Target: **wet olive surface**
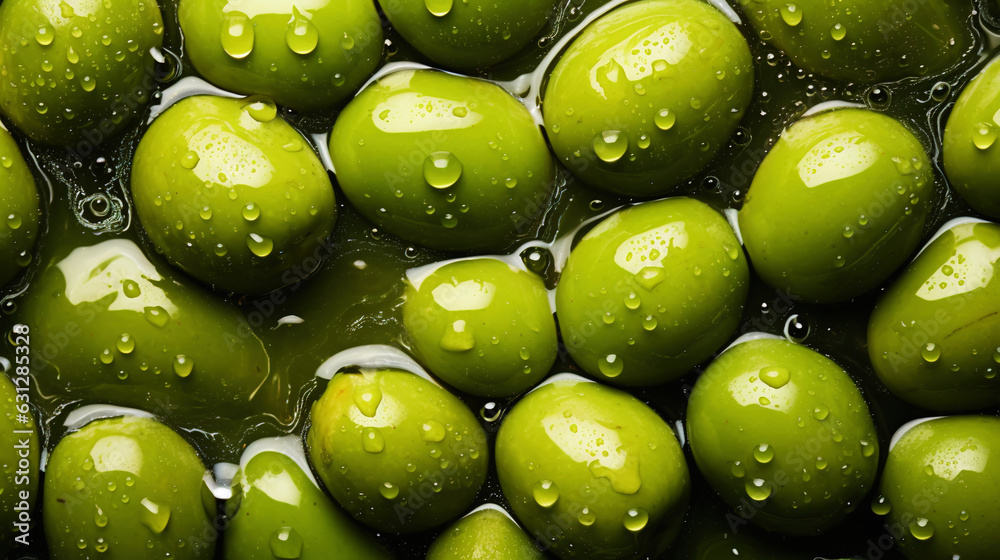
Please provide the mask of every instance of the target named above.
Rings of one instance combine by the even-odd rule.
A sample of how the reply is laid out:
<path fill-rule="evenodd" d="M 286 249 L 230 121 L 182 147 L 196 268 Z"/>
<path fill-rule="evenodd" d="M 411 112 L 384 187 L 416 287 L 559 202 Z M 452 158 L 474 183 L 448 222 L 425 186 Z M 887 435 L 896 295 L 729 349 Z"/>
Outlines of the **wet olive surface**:
<path fill-rule="evenodd" d="M 306 432 L 309 405 L 320 396 L 327 382 L 314 379 L 316 368 L 330 355 L 361 344 L 398 344 L 403 331 L 401 303 L 404 270 L 454 256 L 410 245 L 378 229 L 352 208 L 337 186 L 338 220 L 321 269 L 307 280 L 263 297 L 216 296 L 233 301 L 268 352 L 279 405 L 266 415 L 219 410 L 190 415 L 168 401 L 148 408 L 192 443 L 205 463 L 238 462 L 243 448 L 258 438 Z M 940 145 L 947 114 L 963 88 L 998 50 L 1000 19 L 994 2 L 975 2 L 979 10 L 968 22 L 977 39 L 958 66 L 941 75 L 873 85 L 855 85 L 821 79 L 794 66 L 784 55 L 762 42 L 747 23 L 740 26 L 754 56 L 757 84 L 752 102 L 736 134 L 703 171 L 671 192 L 692 196 L 717 208 L 739 208 L 756 169 L 783 127 L 810 107 L 833 99 L 863 104 L 897 118 L 924 143 L 935 167 L 936 197 L 924 239 L 951 217 L 977 214 L 953 192 L 944 177 Z M 158 266 L 167 266 L 141 230 L 127 187 L 133 153 L 147 125 L 145 115 L 123 133 L 78 153 L 35 143 L 14 130 L 16 141 L 28 150 L 43 203 L 44 220 L 33 264 L 24 276 L 5 288 L 0 325 L 5 333 L 23 319 L 21 294 L 39 273 L 39 265 L 78 247 L 113 238 L 133 239 Z M 876 377 L 865 346 L 868 319 L 875 302 L 888 285 L 845 304 L 827 306 L 796 303 L 752 276 L 750 294 L 739 332 L 763 331 L 792 337 L 839 362 L 861 387 L 877 423 L 884 463 L 889 436 L 907 420 L 931 415 L 890 395 Z M 726 557 L 738 549 L 740 558 L 901 557 L 891 545 L 881 519 L 869 505 L 876 492 L 870 493 L 842 523 L 821 537 L 800 539 L 770 535 L 733 515 L 699 474 L 685 446 L 693 483 L 692 504 L 681 533 L 668 558 Z M 561 170 L 563 177 L 549 202 L 529 210 L 538 218 L 530 237 L 551 240 L 589 218 L 631 201 L 597 193 Z M 532 69 L 561 34 L 603 3 L 596 0 L 569 0 L 542 32 L 543 38 L 510 61 L 479 76 L 506 81 Z M 158 91 L 185 76 L 197 75 L 183 50 L 174 0 L 163 4 L 165 61 L 157 66 Z M 65 432 L 62 421 L 71 409 L 101 400 L 35 392 L 31 395 L 49 453 Z M 704 364 L 684 378 L 664 386 L 630 391 L 671 423 L 684 420 L 687 396 Z M 512 400 L 494 400 L 461 395 L 478 417 L 492 441 Z M 440 529 L 412 536 L 378 535 L 401 558 L 421 558 Z M 282 115 L 306 135 L 328 133 L 338 113 L 302 114 L 282 109 Z M 385 61 L 417 60 L 430 66 L 387 25 Z M 475 503 L 504 503 L 494 466 Z M 39 521 L 32 534 L 32 550 L 17 550 L 14 558 L 47 558 Z M 530 267 L 546 276 L 551 288 L 555 279 L 548 255 L 524 255 Z M 552 371 L 580 372 L 562 350 Z M 301 325 L 278 324 L 278 319 L 291 315 L 303 318 Z M 219 332 L 212 343 L 224 347 L 233 333 Z M 33 340 L 43 353 L 46 344 L 63 345 L 58 340 Z M 4 355 L 13 355 L 10 338 L 4 336 Z M 702 556 L 711 548 L 718 556 Z"/>

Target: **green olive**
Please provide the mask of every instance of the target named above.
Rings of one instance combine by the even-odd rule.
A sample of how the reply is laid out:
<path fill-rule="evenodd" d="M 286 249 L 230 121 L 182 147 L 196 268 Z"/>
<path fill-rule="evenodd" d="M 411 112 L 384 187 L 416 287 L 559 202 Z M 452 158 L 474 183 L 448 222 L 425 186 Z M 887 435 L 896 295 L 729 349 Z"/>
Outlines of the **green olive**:
<path fill-rule="evenodd" d="M 227 514 L 231 521 L 224 534 L 224 559 L 229 560 L 271 560 L 275 559 L 328 560 L 332 557 L 347 560 L 386 560 L 390 558 L 369 535 L 331 501 L 317 486 L 302 454 L 301 441 L 293 435 L 301 462 L 277 449 L 263 451 L 241 461 L 241 467 L 234 478 L 233 495 L 226 503 Z"/>
<path fill-rule="evenodd" d="M 542 135 L 526 108 L 514 97 L 490 82 L 427 70 L 406 70 L 389 74 L 363 90 L 338 117 L 329 142 L 337 179 L 349 201 L 366 217 L 400 238 L 432 248 L 459 251 L 501 250 L 532 234 L 531 226 L 541 215 L 555 181 L 555 167 Z"/>
<path fill-rule="evenodd" d="M 1000 404 L 1000 342 L 995 335 L 1000 329 L 1000 225 L 989 223 L 962 223 L 949 229 L 932 242 L 893 284 L 876 306 L 868 325 L 868 351 L 877 374 L 893 394 L 914 405 L 934 410 L 951 411 L 975 410 Z"/>
<path fill-rule="evenodd" d="M 31 171 L 20 152 L 18 146 L 7 130 L 0 126 L 0 210 L 0 271 L 0 286 L 7 283 L 32 262 L 31 252 L 40 228 L 39 197 Z"/>
<path fill-rule="evenodd" d="M 904 426 L 894 439 L 899 438 L 890 449 L 881 480 L 881 496 L 872 504 L 877 513 L 887 514 L 886 522 L 902 553 L 910 560 L 935 560 L 941 558 L 985 559 L 994 557 L 1000 544 L 1000 534 L 996 529 L 1000 521 L 996 505 L 1000 497 L 1000 465 L 994 452 L 1000 450 L 1000 420 L 990 416 L 956 416 L 925 421 L 913 426 Z"/>
<path fill-rule="evenodd" d="M 878 113 L 857 109 L 837 109 L 801 119 L 785 130 L 759 167 L 738 218 L 750 259 L 757 274 L 767 283 L 797 299 L 825 303 L 844 301 L 865 293 L 881 284 L 912 255 L 921 240 L 927 216 L 934 203 L 934 179 L 930 161 L 918 139 L 896 120 Z"/>
<path fill-rule="evenodd" d="M 210 476 L 194 448 L 173 430 L 151 418 L 127 416 L 94 421 L 62 438 L 48 459 L 45 476 L 43 513 L 46 537 L 52 560 L 107 558 L 111 560 L 134 560 L 140 558 L 213 559 L 217 535 L 215 500 L 205 482 L 205 477 Z"/>
<path fill-rule="evenodd" d="M 852 379 L 835 362 L 805 347 L 781 339 L 765 338 L 740 342 L 723 353 L 701 374 L 691 394 L 687 412 L 688 431 L 692 452 L 701 472 L 726 503 L 752 522 L 768 530 L 791 535 L 815 535 L 832 528 L 856 508 L 875 482 L 880 450 L 873 420 L 865 401 Z"/>
<path fill-rule="evenodd" d="M 683 453 L 671 428 L 648 406 L 624 392 L 570 375 L 545 383 L 516 403 L 503 420 L 496 442 L 496 463 L 501 487 L 516 516 L 527 528 L 559 558 L 607 559 L 660 554 L 678 535 L 688 504 L 690 480 Z"/>
<path fill-rule="evenodd" d="M 106 0 L 102 2 L 75 0 L 5 0 L 0 6 L 0 65 L 4 70 L 0 77 L 0 111 L 33 140 L 69 147 L 79 155 L 88 156 L 105 140 L 123 130 L 135 116 L 142 113 L 152 91 L 157 84 L 152 50 L 162 47 L 163 23 L 157 2 L 148 0 Z"/>
<path fill-rule="evenodd" d="M 969 3 L 944 0 L 840 0 L 834 4 L 824 0 L 739 0 L 742 10 L 761 37 L 786 53 L 797 66 L 825 77 L 843 81 L 879 82 L 939 73 L 955 65 L 974 43 L 970 23 L 971 10 Z"/>
<path fill-rule="evenodd" d="M 37 426 L 28 404 L 29 394 L 25 391 L 27 383 L 14 384 L 5 374 L 0 373 L 0 469 L 0 547 L 5 550 L 11 550 L 31 543 L 32 514 L 38 494 L 40 445 Z M 25 381 L 28 377 L 19 375 L 18 379 Z"/>
<path fill-rule="evenodd" d="M 415 354 L 437 376 L 450 385 L 470 394 L 495 397 L 508 396 L 525 391 L 545 377 L 555 362 L 558 346 L 555 321 L 550 308 L 548 293 L 541 278 L 496 259 L 478 258 L 444 265 L 418 280 L 419 284 L 408 283 L 403 308 L 403 317 L 407 335 Z"/>
<path fill-rule="evenodd" d="M 544 122 L 555 154 L 577 177 L 594 186 L 616 194 L 647 197 L 662 194 L 705 167 L 726 143 L 744 115 L 753 94 L 754 77 L 753 60 L 747 44 L 737 27 L 717 9 L 700 0 L 648 0 L 621 6 L 589 26 L 574 41 L 553 69 L 543 99 Z"/>
<path fill-rule="evenodd" d="M 131 180 L 133 200 L 141 222 L 156 248 L 172 263 L 202 281 L 224 290 L 242 293 L 263 293 L 298 282 L 315 270 L 331 249 L 329 239 L 336 217 L 335 195 L 326 170 L 303 136 L 276 115 L 276 107 L 268 101 L 257 99 L 238 100 L 209 96 L 186 98 L 158 117 L 142 139 L 135 154 Z"/>
<path fill-rule="evenodd" d="M 1000 170 L 1000 146 L 996 146 L 1000 127 L 1000 59 L 994 59 L 962 92 L 949 117 L 943 139 L 943 148 L 945 171 L 951 183 L 962 198 L 976 210 L 994 219 L 1000 219 L 1000 187 L 995 179 Z"/>
<path fill-rule="evenodd" d="M 513 560 L 544 560 L 544 555 L 507 513 L 494 506 L 477 510 L 457 522 L 435 539 L 426 556 L 426 560 L 464 560 L 468 559 Z"/>
<path fill-rule="evenodd" d="M 501 3 L 484 0 L 464 0 L 458 3 L 451 0 L 377 0 L 395 30 L 419 51 L 437 63 L 460 69 L 473 69 L 492 65 L 509 58 L 531 42 L 546 24 L 556 8 L 554 0 L 509 0 Z"/>
<path fill-rule="evenodd" d="M 640 386 L 660 384 L 675 380 L 712 355 L 729 339 L 740 323 L 749 283 L 748 265 L 735 234 L 723 216 L 702 202 L 682 197 L 646 203 L 617 212 L 590 231 L 573 250 L 556 289 L 557 316 L 567 350 L 576 363 L 590 375 L 617 385 Z"/>
<path fill-rule="evenodd" d="M 72 395 L 74 399 L 156 410 L 182 408 L 185 415 L 221 414 L 230 418 L 241 418 L 255 412 L 282 415 L 284 405 L 276 394 L 278 380 L 270 373 L 269 358 L 261 340 L 234 307 L 216 298 L 162 264 L 155 266 L 135 243 L 124 239 L 112 239 L 87 247 L 79 247 L 44 264 L 21 304 L 19 319 L 31 327 L 33 376 L 42 395 Z"/>
<path fill-rule="evenodd" d="M 415 533 L 448 522 L 468 509 L 486 477 L 490 457 L 485 434 L 476 419 L 461 401 L 437 385 L 415 374 L 399 370 L 365 370 L 360 373 L 342 373 L 334 376 L 320 399 L 313 405 L 307 439 L 309 457 L 330 493 L 355 518 L 378 530 L 396 533 Z"/>
<path fill-rule="evenodd" d="M 383 45 L 382 25 L 372 0 L 270 0 L 266 1 L 180 0 L 177 15 L 184 34 L 186 51 L 197 71 L 214 84 L 235 92 L 266 95 L 279 104 L 301 111 L 311 111 L 329 107 L 347 98 L 372 75 L 381 60 Z"/>

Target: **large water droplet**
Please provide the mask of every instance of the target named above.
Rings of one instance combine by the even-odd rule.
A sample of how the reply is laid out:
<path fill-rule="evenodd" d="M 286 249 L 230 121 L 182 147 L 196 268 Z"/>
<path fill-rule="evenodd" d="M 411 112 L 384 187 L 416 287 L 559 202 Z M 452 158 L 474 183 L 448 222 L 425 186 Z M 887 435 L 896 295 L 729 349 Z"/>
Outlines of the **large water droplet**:
<path fill-rule="evenodd" d="M 745 482 L 745 490 L 747 494 L 752 500 L 759 501 L 764 501 L 770 497 L 772 490 L 771 486 L 767 484 L 765 480 L 760 478 L 755 478 L 749 479 Z"/>
<path fill-rule="evenodd" d="M 189 151 L 181 157 L 180 163 L 182 167 L 186 169 L 194 169 L 198 165 L 200 161 L 200 157 L 198 153 L 194 151 Z"/>
<path fill-rule="evenodd" d="M 787 369 L 780 367 L 767 367 L 761 369 L 758 374 L 760 379 L 769 386 L 775 389 L 779 389 L 785 386 L 790 381 L 790 373 Z"/>
<path fill-rule="evenodd" d="M 803 16 L 801 9 L 796 4 L 788 3 L 780 8 L 780 13 L 784 22 L 790 26 L 796 26 L 801 23 Z"/>
<path fill-rule="evenodd" d="M 385 445 L 384 437 L 376 428 L 367 427 L 362 432 L 362 444 L 364 450 L 370 453 L 379 453 L 384 449 Z"/>
<path fill-rule="evenodd" d="M 616 130 L 609 130 L 601 133 L 593 139 L 593 147 L 596 155 L 603 161 L 609 163 L 613 163 L 619 160 L 626 152 L 628 148 L 628 139 L 626 134 Z"/>
<path fill-rule="evenodd" d="M 626 529 L 631 532 L 638 532 L 645 528 L 649 519 L 648 513 L 644 509 L 638 508 L 632 508 L 627 511 L 623 519 L 623 524 Z"/>
<path fill-rule="evenodd" d="M 837 23 L 832 26 L 830 34 L 832 38 L 836 41 L 840 41 L 844 39 L 848 30 L 841 23 Z"/>
<path fill-rule="evenodd" d="M 155 534 L 160 534 L 165 530 L 170 520 L 171 514 L 171 510 L 169 506 L 157 503 L 145 497 L 141 502 L 140 515 L 140 522 Z"/>
<path fill-rule="evenodd" d="M 116 344 L 118 351 L 123 354 L 129 354 L 134 351 L 135 347 L 135 340 L 131 335 L 127 334 L 122 334 Z"/>
<path fill-rule="evenodd" d="M 379 486 L 379 491 L 383 498 L 387 500 L 392 500 L 396 498 L 399 494 L 399 487 L 389 482 L 386 482 Z"/>
<path fill-rule="evenodd" d="M 577 519 L 580 524 L 586 527 L 592 526 L 596 521 L 596 516 L 588 507 L 584 507 L 578 512 Z"/>
<path fill-rule="evenodd" d="M 829 414 L 829 410 L 825 405 L 820 405 L 815 407 L 813 413 L 814 418 L 821 421 L 826 419 Z"/>
<path fill-rule="evenodd" d="M 286 29 L 285 38 L 287 46 L 294 52 L 301 55 L 306 55 L 314 51 L 317 46 L 319 39 L 319 33 L 317 28 L 309 19 L 304 16 L 293 5 L 293 16 Z"/>
<path fill-rule="evenodd" d="M 248 56 L 253 50 L 255 38 L 254 26 L 250 19 L 245 13 L 238 11 L 231 11 L 225 14 L 220 36 L 223 48 L 230 57 L 237 59 L 242 59 Z"/>
<path fill-rule="evenodd" d="M 443 17 L 450 13 L 453 7 L 453 0 L 425 0 L 425 5 L 428 11 L 433 15 L 437 17 Z"/>
<path fill-rule="evenodd" d="M 883 516 L 888 514 L 891 510 L 891 505 L 885 497 L 879 494 L 871 503 L 871 509 L 876 515 Z"/>
<path fill-rule="evenodd" d="M 661 130 L 666 131 L 671 129 L 676 124 L 676 114 L 669 109 L 663 108 L 658 111 L 654 117 L 654 124 Z"/>
<path fill-rule="evenodd" d="M 555 483 L 549 480 L 543 480 L 536 483 L 533 488 L 533 496 L 537 504 L 544 508 L 548 508 L 554 505 L 559 500 L 559 492 Z"/>
<path fill-rule="evenodd" d="M 622 373 L 624 365 L 623 363 L 623 359 L 614 354 L 610 354 L 599 360 L 599 369 L 601 373 L 610 378 L 616 377 Z"/>
<path fill-rule="evenodd" d="M 167 325 L 170 318 L 168 311 L 159 306 L 144 307 L 144 316 L 148 323 L 161 328 Z"/>
<path fill-rule="evenodd" d="M 247 245 L 253 254 L 261 258 L 269 256 L 273 249 L 273 241 L 270 239 L 251 232 L 247 237 Z"/>
<path fill-rule="evenodd" d="M 247 104 L 244 108 L 251 117 L 255 120 L 262 123 L 266 123 L 275 119 L 277 115 L 277 106 L 272 101 L 264 99 L 257 99 Z"/>
<path fill-rule="evenodd" d="M 924 360 L 929 363 L 934 363 L 940 358 L 941 354 L 940 348 L 934 343 L 927 343 L 920 352 Z"/>
<path fill-rule="evenodd" d="M 269 546 L 272 554 L 275 558 L 285 560 L 293 560 L 301 557 L 304 544 L 301 536 L 292 527 L 282 527 L 274 532 L 270 537 Z"/>
<path fill-rule="evenodd" d="M 753 454 L 756 461 L 763 464 L 769 463 L 774 457 L 775 453 L 772 447 L 769 444 L 763 443 L 754 448 Z"/>
<path fill-rule="evenodd" d="M 443 441 L 446 435 L 446 429 L 444 425 L 435 420 L 428 420 L 421 425 L 421 436 L 424 441 L 431 442 L 439 442 Z"/>
<path fill-rule="evenodd" d="M 993 146 L 997 138 L 997 128 L 993 123 L 983 122 L 975 126 L 973 130 L 973 141 L 975 146 L 981 150 L 986 150 Z"/>
<path fill-rule="evenodd" d="M 176 375 L 182 378 L 190 376 L 194 368 L 194 361 L 193 359 L 182 354 L 180 354 L 174 357 L 173 368 Z"/>
<path fill-rule="evenodd" d="M 243 218 L 247 221 L 256 221 L 260 216 L 260 210 L 259 206 L 252 202 L 246 204 L 242 210 L 242 214 Z"/>
<path fill-rule="evenodd" d="M 129 279 L 125 279 L 122 283 L 123 291 L 124 295 L 129 298 L 133 299 L 141 295 L 141 291 L 140 287 L 136 281 Z"/>
<path fill-rule="evenodd" d="M 54 29 L 48 25 L 43 25 L 38 27 L 35 33 L 35 38 L 38 43 L 43 46 L 51 45 L 54 39 Z"/>
<path fill-rule="evenodd" d="M 382 392 L 378 384 L 374 383 L 365 387 L 356 389 L 354 395 L 354 402 L 361 413 L 370 418 L 374 417 L 377 413 L 378 408 L 382 400 Z"/>
<path fill-rule="evenodd" d="M 909 524 L 910 533 L 917 539 L 922 541 L 930 539 L 934 534 L 934 528 L 930 521 L 926 518 L 919 517 L 912 520 Z"/>
<path fill-rule="evenodd" d="M 10 229 L 15 230 L 19 229 L 23 225 L 23 221 L 20 215 L 15 213 L 10 213 L 7 217 L 6 223 Z"/>
<path fill-rule="evenodd" d="M 429 154 L 424 161 L 424 177 L 427 183 L 432 187 L 436 189 L 446 189 L 454 185 L 461 177 L 463 170 L 463 165 L 459 159 L 453 154 L 447 151 L 440 151 Z"/>

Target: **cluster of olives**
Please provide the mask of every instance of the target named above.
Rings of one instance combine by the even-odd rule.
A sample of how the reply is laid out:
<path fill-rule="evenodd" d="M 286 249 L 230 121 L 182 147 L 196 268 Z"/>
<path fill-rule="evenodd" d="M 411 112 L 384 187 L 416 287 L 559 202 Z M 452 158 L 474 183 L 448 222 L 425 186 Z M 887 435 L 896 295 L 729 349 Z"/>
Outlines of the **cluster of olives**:
<path fill-rule="evenodd" d="M 0 281 L 7 286 L 0 319 L 11 358 L 0 361 L 0 550 L 10 559 L 42 550 L 50 559 L 252 559 L 393 558 L 389 535 L 425 535 L 430 559 L 667 558 L 676 553 L 697 481 L 707 483 L 732 515 L 780 538 L 813 537 L 832 531 L 869 503 L 908 560 L 991 559 L 1000 545 L 998 523 L 1000 418 L 977 413 L 1000 405 L 1000 224 L 1000 124 L 1000 59 L 991 61 L 962 90 L 938 138 L 875 108 L 841 103 L 817 107 L 786 124 L 761 160 L 739 209 L 720 209 L 684 186 L 727 152 L 755 97 L 757 38 L 818 79 L 865 84 L 911 81 L 976 65 L 980 10 L 948 0 L 738 0 L 738 11 L 724 2 L 645 0 L 605 2 L 568 31 L 566 7 L 552 0 L 339 0 L 180 0 L 161 7 L 153 0 L 4 0 L 0 5 L 0 117 L 0 225 Z M 432 258 L 392 279 L 398 299 L 380 320 L 399 328 L 375 344 L 310 357 L 318 369 L 304 378 L 278 359 L 279 335 L 309 320 L 289 313 L 268 329 L 245 314 L 248 300 L 277 306 L 345 258 L 366 277 L 355 289 L 363 301 L 384 270 L 344 233 L 346 219 L 427 251 Z M 877 296 L 866 332 L 855 333 L 869 364 L 818 352 L 795 338 L 741 329 L 757 280 L 789 301 L 824 309 Z M 66 184 L 43 188 L 44 161 L 62 148 L 83 161 L 110 143 L 120 146 L 127 227 L 98 234 L 65 217 Z M 858 382 L 868 370 L 890 399 L 918 409 L 959 415 L 907 422 L 892 435 Z M 237 448 L 208 451 L 192 443 L 220 421 L 244 423 Z M 623 203 L 610 211 L 575 220 L 563 199 L 595 193 Z M 687 377 L 683 423 L 646 397 Z M 536 70 L 506 83 L 481 77 L 519 57 L 542 60 Z M 173 83 L 171 37 L 183 38 L 183 59 L 200 75 Z M 506 400 L 511 406 L 485 422 L 468 406 L 477 399 Z M 929 237 L 949 196 L 970 210 Z M 326 347 L 353 333 L 355 325 L 333 325 L 316 335 Z"/>

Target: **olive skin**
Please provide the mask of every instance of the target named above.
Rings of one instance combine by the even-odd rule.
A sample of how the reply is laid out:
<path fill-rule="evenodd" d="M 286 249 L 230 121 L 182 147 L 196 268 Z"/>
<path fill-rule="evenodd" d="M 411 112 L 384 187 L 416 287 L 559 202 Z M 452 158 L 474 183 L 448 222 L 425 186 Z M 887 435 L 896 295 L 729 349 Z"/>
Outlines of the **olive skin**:
<path fill-rule="evenodd" d="M 671 428 L 653 410 L 625 392 L 571 376 L 543 384 L 516 403 L 503 420 L 496 442 L 496 462 L 501 488 L 518 519 L 558 558 L 609 559 L 658 554 L 676 538 L 688 505 L 690 481 L 684 455 Z"/>
<path fill-rule="evenodd" d="M 600 18 L 580 34 L 562 56 L 550 75 L 543 99 L 544 122 L 553 149 L 559 160 L 584 182 L 611 193 L 640 197 L 660 196 L 707 165 L 736 129 L 753 95 L 754 75 L 752 56 L 741 33 L 726 16 L 707 3 L 696 0 L 649 0 L 620 7 Z"/>
<path fill-rule="evenodd" d="M 916 406 L 939 411 L 970 411 L 1000 404 L 1000 344 L 995 336 L 1000 329 L 1000 264 L 1000 225 L 989 223 L 963 223 L 952 228 L 933 241 L 892 285 L 874 308 L 868 327 L 868 351 L 876 373 L 893 394 Z"/>
<path fill-rule="evenodd" d="M 135 243 L 120 238 L 74 249 L 43 264 L 19 307 L 20 321 L 32 327 L 32 360 L 34 379 L 41 394 L 72 395 L 89 403 L 102 403 L 154 410 L 182 410 L 185 416 L 224 414 L 227 418 L 240 418 L 256 412 L 282 415 L 285 405 L 276 393 L 277 380 L 270 372 L 269 357 L 261 341 L 235 308 L 211 295 L 163 264 L 154 265 Z"/>
<path fill-rule="evenodd" d="M 323 493 L 295 461 L 286 455 L 275 451 L 269 451 L 254 455 L 234 477 L 234 493 L 226 505 L 228 517 L 232 520 L 224 533 L 224 558 L 228 560 L 272 560 L 276 558 L 295 558 L 301 560 L 387 560 L 392 557 L 381 550 L 375 541 Z"/>
<path fill-rule="evenodd" d="M 698 468 L 724 501 L 765 530 L 796 536 L 816 535 L 830 529 L 856 508 L 874 484 L 879 460 L 879 445 L 873 419 L 858 388 L 840 366 L 817 352 L 781 339 L 762 339 L 742 342 L 723 352 L 697 380 L 689 401 L 687 419 L 689 440 Z"/>
<path fill-rule="evenodd" d="M 468 70 L 489 66 L 509 58 L 530 43 L 541 31 L 554 11 L 556 2 L 552 0 L 521 0 L 499 3 L 482 0 L 455 2 L 451 0 L 377 0 L 392 26 L 411 45 L 435 62 L 453 68 Z"/>
<path fill-rule="evenodd" d="M 934 194 L 934 178 L 929 159 L 917 138 L 894 119 L 868 110 L 839 108 L 801 119 L 785 130 L 759 167 L 738 217 L 749 258 L 757 274 L 772 287 L 785 291 L 791 298 L 818 303 L 830 303 L 848 300 L 879 286 L 913 254 L 921 239 Z"/>
<path fill-rule="evenodd" d="M 512 560 L 542 560 L 546 557 L 536 547 L 532 541 L 509 516 L 495 509 L 481 509 L 461 519 L 436 538 L 427 553 L 425 560 L 465 560 L 469 559 Z"/>
<path fill-rule="evenodd" d="M 339 115 L 328 143 L 338 182 L 349 201 L 368 219 L 402 239 L 432 248 L 453 251 L 499 251 L 530 235 L 531 227 L 547 204 L 555 179 L 555 167 L 543 136 L 525 107 L 509 93 L 489 82 L 427 70 L 393 72 L 364 89 Z"/>
<path fill-rule="evenodd" d="M 6 374 L 0 373 L 0 447 L 0 498 L 0 547 L 10 551 L 16 547 L 14 538 L 26 532 L 18 530 L 14 525 L 26 523 L 23 515 L 31 516 L 38 494 L 40 445 L 37 425 L 25 399 L 27 393 L 20 393 Z M 27 422 L 22 422 L 18 417 L 23 414 Z M 21 461 L 27 461 L 27 468 L 23 468 Z"/>
<path fill-rule="evenodd" d="M 408 282 L 403 309 L 403 318 L 407 336 L 417 357 L 438 377 L 455 388 L 474 395 L 496 397 L 509 396 L 525 391 L 543 379 L 554 364 L 558 350 L 556 327 L 545 285 L 539 277 L 496 259 L 478 258 L 446 264 L 421 280 L 418 288 Z"/>
<path fill-rule="evenodd" d="M 380 531 L 395 533 L 415 533 L 450 521 L 468 509 L 486 478 L 489 461 L 489 450 L 485 433 L 473 415 L 460 400 L 430 381 L 410 372 L 390 369 L 335 375 L 320 399 L 312 407 L 307 442 L 309 458 L 328 490 L 341 506 L 358 520 Z"/>
<path fill-rule="evenodd" d="M 197 71 L 211 82 L 227 90 L 241 93 L 266 95 L 279 104 L 300 111 L 313 111 L 333 106 L 347 98 L 370 77 L 382 59 L 383 28 L 373 2 L 369 0 L 322 0 L 318 1 L 286 0 L 263 2 L 230 2 L 226 0 L 181 0 L 178 7 L 178 17 L 184 34 L 186 51 Z"/>
<path fill-rule="evenodd" d="M 237 100 L 211 96 L 199 96 L 184 99 L 158 117 L 143 137 L 134 156 L 131 183 L 133 199 L 140 221 L 156 248 L 172 263 L 196 278 L 219 289 L 240 293 L 265 293 L 298 282 L 314 270 L 331 249 L 329 240 L 336 218 L 335 194 L 327 172 L 302 135 L 275 114 L 275 106 L 264 99 Z"/>
<path fill-rule="evenodd" d="M 7 284 L 32 262 L 31 252 L 38 234 L 40 225 L 40 203 L 33 176 L 16 143 L 7 130 L 0 126 L 0 210 L 0 269 L 0 286 Z"/>
<path fill-rule="evenodd" d="M 996 145 L 997 134 L 1000 130 L 1000 122 L 996 121 L 1000 105 L 1000 63 L 995 58 L 962 92 L 949 117 L 943 138 L 943 149 L 945 172 L 958 194 L 977 211 L 995 219 L 1000 219 L 1000 183 L 995 179 L 1000 171 L 1000 146 Z"/>
<path fill-rule="evenodd" d="M 43 515 L 47 543 L 53 560 L 106 558 L 110 560 L 132 560 L 138 558 L 209 559 L 215 557 L 216 503 L 203 478 L 209 474 L 193 447 L 174 431 L 154 419 L 142 417 L 121 417 L 94 421 L 62 438 L 49 456 L 44 484 Z"/>
<path fill-rule="evenodd" d="M 889 508 L 886 523 L 904 556 L 910 560 L 932 560 L 956 557 L 974 559 L 994 558 L 1000 542 L 1000 521 L 997 517 L 996 503 L 1000 496 L 1000 467 L 996 452 L 1000 447 L 1000 420 L 990 416 L 955 416 L 928 420 L 908 429 L 889 451 L 881 481 L 880 491 Z"/>
<path fill-rule="evenodd" d="M 749 267 L 735 235 L 725 218 L 705 203 L 681 197 L 637 205 L 612 215 L 586 234 L 573 250 L 555 291 L 558 321 L 567 350 L 575 362 L 591 376 L 609 383 L 630 386 L 648 386 L 674 381 L 711 356 L 727 341 L 739 325 L 749 285 Z"/>
<path fill-rule="evenodd" d="M 144 109 L 151 91 L 156 86 L 155 61 L 150 51 L 161 47 L 163 42 L 163 20 L 156 2 L 149 0 L 111 0 L 104 2 L 55 2 L 39 0 L 5 0 L 0 7 L 0 66 L 5 69 L 0 79 L 0 111 L 33 140 L 55 145 L 69 146 L 81 156 L 89 156 L 100 143 L 120 132 Z"/>
<path fill-rule="evenodd" d="M 882 82 L 939 73 L 955 65 L 974 43 L 968 20 L 972 14 L 968 3 L 950 0 L 848 0 L 832 3 L 821 0 L 799 0 L 793 3 L 782 0 L 739 0 L 742 11 L 761 37 L 786 53 L 797 66 L 825 77 L 841 81 Z"/>

